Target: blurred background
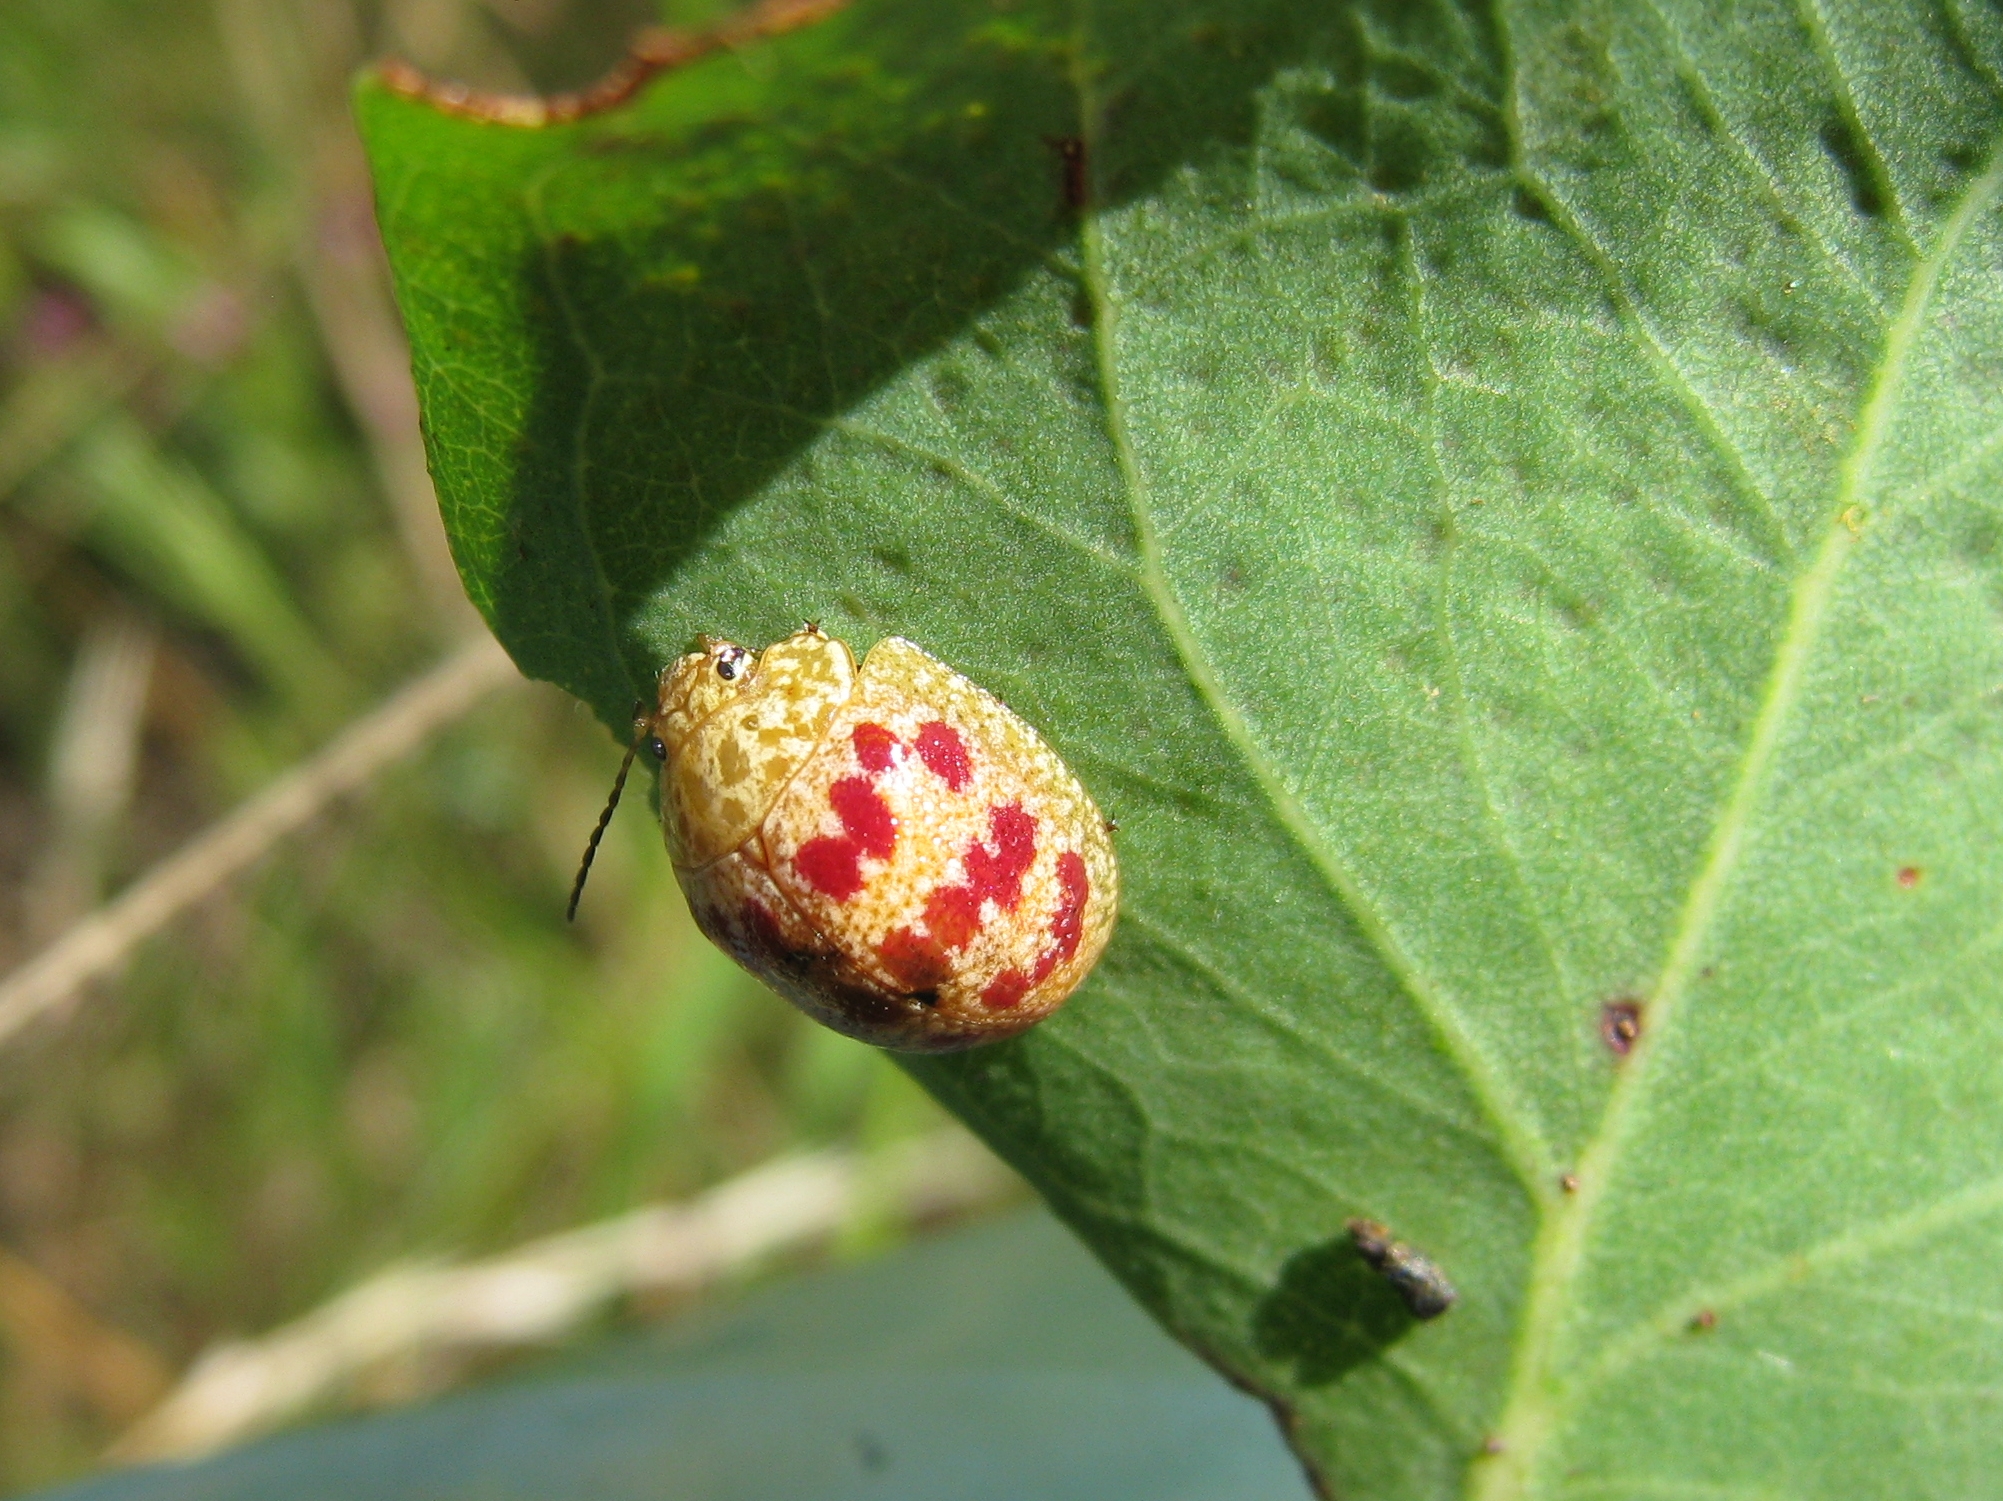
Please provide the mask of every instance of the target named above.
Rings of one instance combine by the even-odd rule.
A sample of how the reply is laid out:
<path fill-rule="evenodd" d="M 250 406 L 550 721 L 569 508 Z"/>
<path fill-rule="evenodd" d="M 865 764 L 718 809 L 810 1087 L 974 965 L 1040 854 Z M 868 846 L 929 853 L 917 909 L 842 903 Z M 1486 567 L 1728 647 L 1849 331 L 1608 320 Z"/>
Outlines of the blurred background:
<path fill-rule="evenodd" d="M 488 673 L 495 686 L 263 857 L 0 1046 L 0 1491 L 87 1472 L 166 1397 L 204 1350 L 286 1326 L 399 1262 L 489 1257 L 650 1202 L 681 1200 L 785 1153 L 835 1144 L 873 1160 L 942 1130 L 942 1115 L 881 1056 L 806 1023 L 700 941 L 687 920 L 642 797 L 613 825 L 576 927 L 562 920 L 568 882 L 619 758 L 605 731 L 557 691 Z M 638 23 L 702 24 L 722 6 L 612 0 L 9 0 L 0 7 L 0 981 L 275 778 L 313 758 L 477 631 L 446 557 L 346 96 L 356 67 L 385 53 L 486 88 L 551 91 L 585 83 L 611 64 Z M 423 1396 L 500 1360 L 415 1349 L 356 1364 L 310 1394 L 309 1411 Z M 889 1193 L 843 1201 L 813 1246 L 856 1255 L 909 1233 L 914 1205 Z M 592 1326 L 661 1316 L 681 1295 L 660 1291 L 584 1302 Z"/>

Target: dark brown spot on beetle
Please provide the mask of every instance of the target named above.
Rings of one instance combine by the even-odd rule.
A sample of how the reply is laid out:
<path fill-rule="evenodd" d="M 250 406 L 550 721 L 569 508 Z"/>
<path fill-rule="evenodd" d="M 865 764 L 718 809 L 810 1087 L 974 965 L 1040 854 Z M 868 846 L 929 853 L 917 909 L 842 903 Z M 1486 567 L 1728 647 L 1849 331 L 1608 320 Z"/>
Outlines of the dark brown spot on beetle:
<path fill-rule="evenodd" d="M 938 987 L 951 975 L 951 961 L 940 944 L 927 934 L 921 934 L 908 927 L 900 927 L 887 935 L 878 946 L 878 955 L 885 968 L 906 992 L 915 995 L 928 990 L 936 995 Z"/>
<path fill-rule="evenodd" d="M 1602 1009 L 1600 1033 L 1603 1042 L 1618 1058 L 1628 1055 L 1642 1035 L 1644 1008 L 1640 999 L 1623 998 L 1607 1003 Z"/>

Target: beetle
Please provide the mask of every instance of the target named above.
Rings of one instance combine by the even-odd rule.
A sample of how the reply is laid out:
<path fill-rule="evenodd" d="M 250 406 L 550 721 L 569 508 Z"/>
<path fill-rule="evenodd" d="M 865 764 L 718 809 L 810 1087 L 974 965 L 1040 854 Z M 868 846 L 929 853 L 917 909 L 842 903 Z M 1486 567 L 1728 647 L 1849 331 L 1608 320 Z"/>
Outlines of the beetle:
<path fill-rule="evenodd" d="M 1058 754 L 1000 700 L 903 637 L 883 638 L 857 663 L 849 647 L 812 624 L 758 652 L 713 636 L 660 671 L 655 709 L 638 719 L 636 743 L 660 763 L 662 827 L 676 877 L 704 934 L 814 1019 L 869 1044 L 906 1051 L 949 1052 L 1020 1033 L 1061 1006 L 1099 959 L 1115 925 L 1120 887 L 1111 826 Z M 633 757 L 630 751 L 573 887 L 571 913 Z"/>

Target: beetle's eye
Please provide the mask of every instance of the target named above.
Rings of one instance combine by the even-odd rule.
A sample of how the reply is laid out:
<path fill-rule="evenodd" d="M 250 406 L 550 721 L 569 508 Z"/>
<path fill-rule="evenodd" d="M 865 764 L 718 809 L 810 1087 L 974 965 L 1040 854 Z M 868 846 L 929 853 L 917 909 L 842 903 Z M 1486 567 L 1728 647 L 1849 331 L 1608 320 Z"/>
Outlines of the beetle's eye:
<path fill-rule="evenodd" d="M 654 736 L 648 743 L 648 748 L 650 752 L 657 761 L 664 764 L 668 758 L 668 750 L 663 739 Z"/>
<path fill-rule="evenodd" d="M 743 673 L 751 655 L 745 648 L 732 646 L 720 652 L 717 658 L 717 673 L 724 681 L 734 681 Z"/>

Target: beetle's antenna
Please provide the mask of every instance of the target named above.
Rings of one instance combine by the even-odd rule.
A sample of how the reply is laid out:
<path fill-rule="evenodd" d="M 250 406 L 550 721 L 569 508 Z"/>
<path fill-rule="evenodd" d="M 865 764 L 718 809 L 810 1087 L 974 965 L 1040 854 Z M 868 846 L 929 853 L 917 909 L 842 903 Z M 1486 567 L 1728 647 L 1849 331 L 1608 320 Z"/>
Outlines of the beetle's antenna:
<path fill-rule="evenodd" d="M 602 839 L 618 805 L 624 786 L 647 726 L 639 720 L 645 705 L 637 700 L 633 712 L 637 727 L 635 736 L 625 753 L 608 800 L 590 837 L 570 893 L 565 920 L 573 922 L 589 872 Z"/>

